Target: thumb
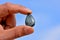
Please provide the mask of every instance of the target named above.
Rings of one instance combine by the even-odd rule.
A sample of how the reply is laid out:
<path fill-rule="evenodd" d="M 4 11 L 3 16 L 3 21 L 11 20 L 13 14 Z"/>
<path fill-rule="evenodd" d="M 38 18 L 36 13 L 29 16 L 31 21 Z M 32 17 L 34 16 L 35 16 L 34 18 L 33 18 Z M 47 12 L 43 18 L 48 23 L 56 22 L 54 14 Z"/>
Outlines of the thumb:
<path fill-rule="evenodd" d="M 34 31 L 32 27 L 26 26 L 19 26 L 14 28 L 6 30 L 5 31 L 3 36 L 4 37 L 0 39 L 7 40 L 16 38 L 26 35 L 33 33 L 33 31 Z"/>

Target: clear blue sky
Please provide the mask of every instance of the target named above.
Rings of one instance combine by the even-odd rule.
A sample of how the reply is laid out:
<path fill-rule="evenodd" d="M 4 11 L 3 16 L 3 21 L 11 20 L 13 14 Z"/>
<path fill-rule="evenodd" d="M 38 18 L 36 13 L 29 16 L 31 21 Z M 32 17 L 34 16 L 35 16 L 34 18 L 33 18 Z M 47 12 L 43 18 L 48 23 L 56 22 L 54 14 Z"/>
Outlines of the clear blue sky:
<path fill-rule="evenodd" d="M 31 9 L 33 13 L 32 14 L 34 17 L 36 21 L 36 25 L 34 27 L 34 33 L 30 35 L 25 36 L 17 39 L 15 40 L 60 40 L 60 0 L 0 0 L 0 4 L 2 4 L 6 2 L 10 2 L 16 4 L 20 4 L 25 6 Z M 17 23 L 17 27 L 19 25 L 23 25 L 25 20 L 25 18 L 26 16 L 21 14 L 17 14 L 16 17 Z"/>

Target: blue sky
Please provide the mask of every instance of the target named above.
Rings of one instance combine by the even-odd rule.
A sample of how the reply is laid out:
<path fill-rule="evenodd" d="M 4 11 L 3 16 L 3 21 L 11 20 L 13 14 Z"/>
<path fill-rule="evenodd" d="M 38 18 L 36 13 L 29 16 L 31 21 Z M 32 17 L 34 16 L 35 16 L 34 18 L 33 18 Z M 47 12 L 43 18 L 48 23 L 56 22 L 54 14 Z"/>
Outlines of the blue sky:
<path fill-rule="evenodd" d="M 32 14 L 34 17 L 36 21 L 36 25 L 34 27 L 34 33 L 30 35 L 25 36 L 20 38 L 15 39 L 18 40 L 60 40 L 60 0 L 0 0 L 0 4 L 7 3 L 5 2 L 10 2 L 16 4 L 20 4 L 26 6 L 26 7 L 31 9 L 33 13 Z M 17 23 L 17 27 L 19 25 L 23 25 L 25 20 L 25 18 L 26 16 L 21 14 L 17 14 L 16 17 Z"/>

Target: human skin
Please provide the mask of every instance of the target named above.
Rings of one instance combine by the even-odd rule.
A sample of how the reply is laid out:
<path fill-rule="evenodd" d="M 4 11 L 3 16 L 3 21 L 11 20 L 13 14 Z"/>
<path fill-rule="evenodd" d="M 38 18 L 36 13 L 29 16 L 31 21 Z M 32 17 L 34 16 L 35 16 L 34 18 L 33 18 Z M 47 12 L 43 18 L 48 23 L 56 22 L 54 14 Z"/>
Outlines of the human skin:
<path fill-rule="evenodd" d="M 34 32 L 34 29 L 32 27 L 24 25 L 16 26 L 16 21 L 14 13 L 15 14 L 20 13 L 26 15 L 29 13 L 31 14 L 33 12 L 31 10 L 21 5 L 9 3 L 10 2 L 0 5 L 0 40 L 12 40 L 26 35 L 30 34 Z M 4 24 L 4 22 L 5 22 L 5 23 Z"/>

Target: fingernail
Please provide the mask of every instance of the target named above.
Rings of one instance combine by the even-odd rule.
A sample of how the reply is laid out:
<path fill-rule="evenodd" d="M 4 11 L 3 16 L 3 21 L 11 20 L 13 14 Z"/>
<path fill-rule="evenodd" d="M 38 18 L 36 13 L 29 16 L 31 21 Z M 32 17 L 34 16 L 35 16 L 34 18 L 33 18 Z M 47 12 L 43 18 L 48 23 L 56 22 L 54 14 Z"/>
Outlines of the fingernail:
<path fill-rule="evenodd" d="M 33 28 L 31 27 L 26 27 L 24 28 L 25 34 L 30 34 L 34 32 Z"/>

